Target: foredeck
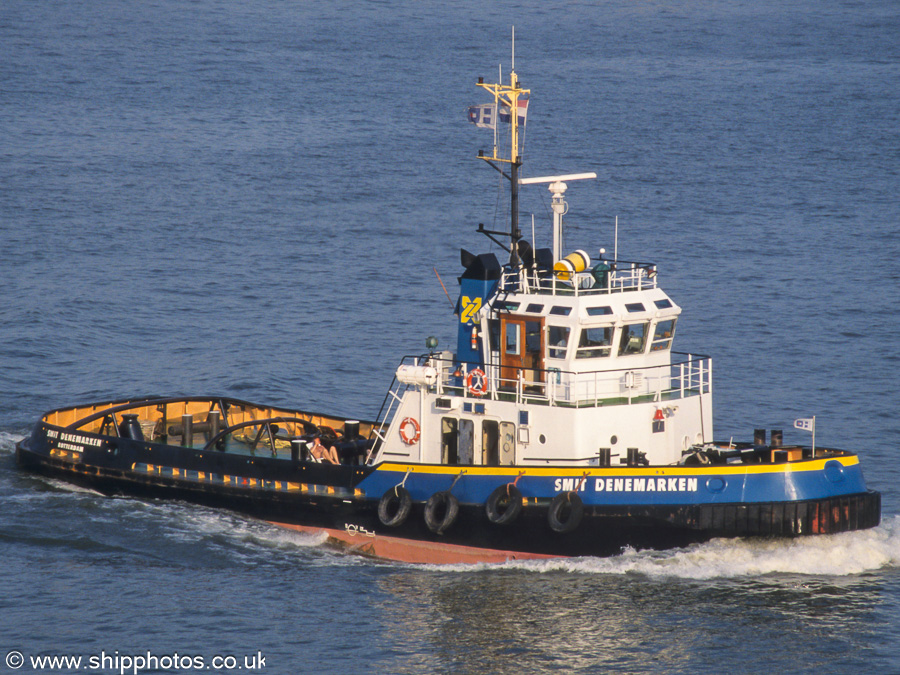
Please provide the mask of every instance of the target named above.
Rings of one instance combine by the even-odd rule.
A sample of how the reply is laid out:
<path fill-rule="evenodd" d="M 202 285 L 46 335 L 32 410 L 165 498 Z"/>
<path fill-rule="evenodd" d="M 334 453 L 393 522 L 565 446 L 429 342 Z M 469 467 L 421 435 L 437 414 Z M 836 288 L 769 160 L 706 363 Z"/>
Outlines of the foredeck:
<path fill-rule="evenodd" d="M 370 437 L 373 424 L 310 412 L 258 405 L 236 399 L 216 397 L 185 397 L 181 398 L 150 398 L 100 403 L 55 410 L 46 413 L 42 420 L 50 428 L 48 434 L 63 451 L 67 444 L 84 445 L 84 434 L 103 436 L 125 437 L 150 443 L 160 443 L 201 450 L 215 450 L 226 453 L 253 456 L 260 454 L 273 457 L 292 458 L 291 440 L 321 435 L 325 443 L 350 442 Z"/>

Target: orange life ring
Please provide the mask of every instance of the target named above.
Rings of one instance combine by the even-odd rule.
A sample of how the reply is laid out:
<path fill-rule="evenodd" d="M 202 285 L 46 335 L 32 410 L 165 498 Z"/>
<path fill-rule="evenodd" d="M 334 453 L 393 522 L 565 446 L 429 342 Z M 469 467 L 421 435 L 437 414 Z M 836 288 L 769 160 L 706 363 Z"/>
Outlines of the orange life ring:
<path fill-rule="evenodd" d="M 475 396 L 482 396 L 487 392 L 488 384 L 487 378 L 483 370 L 476 368 L 468 373 L 466 380 L 466 385 L 469 392 Z"/>
<path fill-rule="evenodd" d="M 402 421 L 399 428 L 400 437 L 405 444 L 412 445 L 419 441 L 420 435 L 420 426 L 416 419 L 411 417 L 405 417 Z"/>

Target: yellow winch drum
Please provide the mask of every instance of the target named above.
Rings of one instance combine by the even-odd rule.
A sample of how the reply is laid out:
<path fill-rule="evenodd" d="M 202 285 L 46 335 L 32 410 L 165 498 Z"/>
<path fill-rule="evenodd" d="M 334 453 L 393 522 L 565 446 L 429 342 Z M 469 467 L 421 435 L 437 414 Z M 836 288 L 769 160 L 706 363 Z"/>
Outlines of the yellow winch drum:
<path fill-rule="evenodd" d="M 575 273 L 582 272 L 586 270 L 590 265 L 590 257 L 584 250 L 577 250 L 554 264 L 554 273 L 559 280 L 566 281 L 570 281 Z"/>

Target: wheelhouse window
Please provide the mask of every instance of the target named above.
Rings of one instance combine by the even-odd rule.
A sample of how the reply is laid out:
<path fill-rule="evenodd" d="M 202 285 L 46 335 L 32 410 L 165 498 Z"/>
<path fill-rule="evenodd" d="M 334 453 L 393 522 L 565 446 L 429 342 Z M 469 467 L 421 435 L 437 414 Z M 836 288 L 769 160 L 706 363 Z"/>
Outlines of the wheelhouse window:
<path fill-rule="evenodd" d="M 499 351 L 499 347 L 501 327 L 500 321 L 496 319 L 492 319 L 488 321 L 489 327 L 489 337 L 491 350 L 495 352 Z"/>
<path fill-rule="evenodd" d="M 553 358 L 562 359 L 566 358 L 566 354 L 570 332 L 570 327 L 552 326 L 548 326 L 548 357 Z"/>
<path fill-rule="evenodd" d="M 505 350 L 506 354 L 517 355 L 521 354 L 520 347 L 520 337 L 521 325 L 514 323 L 510 323 L 506 325 L 506 333 Z"/>
<path fill-rule="evenodd" d="M 674 334 L 676 319 L 657 322 L 651 345 L 651 351 L 658 351 L 670 349 Z"/>
<path fill-rule="evenodd" d="M 526 351 L 531 354 L 537 354 L 541 352 L 542 344 L 542 338 L 541 334 L 542 328 L 540 321 L 525 321 L 525 337 Z M 540 358 L 543 358 L 542 353 Z"/>
<path fill-rule="evenodd" d="M 576 353 L 576 359 L 605 357 L 610 355 L 614 328 L 613 326 L 600 326 L 598 327 L 590 327 L 582 329 L 579 339 L 578 347 Z"/>
<path fill-rule="evenodd" d="M 649 322 L 645 323 L 633 324 L 623 326 L 620 341 L 618 354 L 621 356 L 635 354 L 639 354 L 644 352 L 649 326 Z"/>

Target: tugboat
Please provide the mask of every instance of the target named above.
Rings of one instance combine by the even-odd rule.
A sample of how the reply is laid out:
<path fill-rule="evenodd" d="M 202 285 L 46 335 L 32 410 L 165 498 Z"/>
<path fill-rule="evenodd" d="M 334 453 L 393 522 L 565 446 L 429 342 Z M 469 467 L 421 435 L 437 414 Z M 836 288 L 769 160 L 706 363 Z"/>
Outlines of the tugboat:
<path fill-rule="evenodd" d="M 456 351 L 435 352 L 437 341 L 429 337 L 427 353 L 403 358 L 376 419 L 367 421 L 255 404 L 228 397 L 142 398 L 68 407 L 47 412 L 16 449 L 17 463 L 25 470 L 92 488 L 102 493 L 176 499 L 236 510 L 297 531 L 325 533 L 330 541 L 362 554 L 415 563 L 487 562 L 566 556 L 608 556 L 624 549 L 678 547 L 719 537 L 796 537 L 868 529 L 880 523 L 880 493 L 867 489 L 856 454 L 839 449 L 782 444 L 782 431 L 756 430 L 752 443 L 713 441 L 712 362 L 709 356 L 673 352 L 673 342 L 681 309 L 661 288 L 656 264 L 561 249 L 567 184 L 596 177 L 593 173 L 520 178 L 519 130 L 530 93 L 511 70 L 508 84 L 477 82 L 494 97 L 491 104 L 469 108 L 470 122 L 493 128 L 509 125 L 509 148 L 478 156 L 509 180 L 511 200 L 509 232 L 477 228 L 506 251 L 502 264 L 495 254 L 461 252 Z M 518 190 L 529 185 L 547 185 L 551 194 L 553 248 L 536 248 L 523 237 L 518 220 Z M 813 430 L 814 420 L 799 420 L 796 426 Z"/>

